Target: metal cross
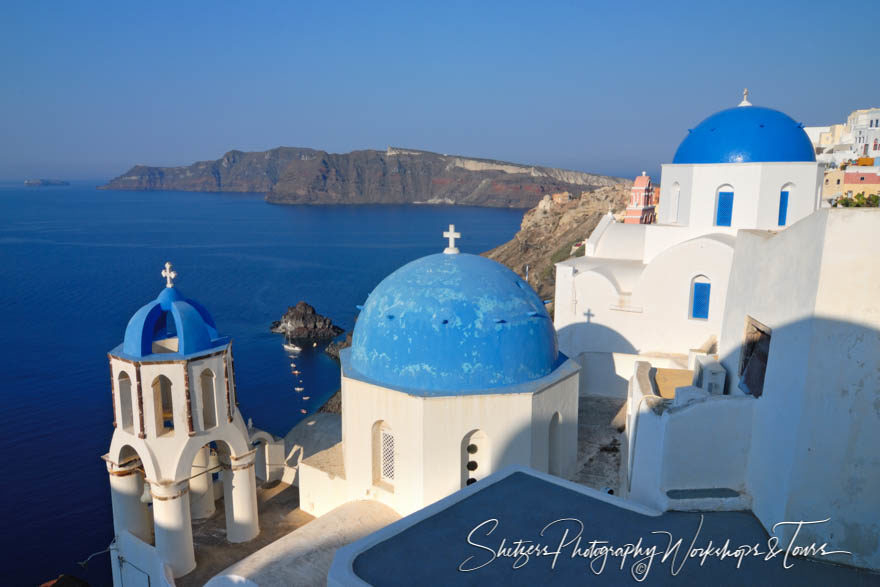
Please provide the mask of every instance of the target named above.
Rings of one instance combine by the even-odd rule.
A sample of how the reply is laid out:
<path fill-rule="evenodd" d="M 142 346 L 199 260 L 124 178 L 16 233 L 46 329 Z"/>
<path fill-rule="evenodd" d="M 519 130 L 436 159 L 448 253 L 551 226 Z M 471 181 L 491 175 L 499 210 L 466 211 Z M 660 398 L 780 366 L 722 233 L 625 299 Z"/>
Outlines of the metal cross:
<path fill-rule="evenodd" d="M 449 245 L 444 251 L 445 254 L 455 254 L 459 253 L 459 249 L 455 247 L 455 239 L 461 237 L 461 233 L 455 232 L 455 228 L 453 224 L 449 224 L 449 231 L 443 233 L 443 236 L 449 239 Z"/>
<path fill-rule="evenodd" d="M 173 287 L 173 279 L 177 277 L 177 273 L 172 270 L 172 264 L 169 262 L 165 262 L 165 269 L 161 272 L 161 276 L 166 278 L 166 287 L 169 288 Z"/>

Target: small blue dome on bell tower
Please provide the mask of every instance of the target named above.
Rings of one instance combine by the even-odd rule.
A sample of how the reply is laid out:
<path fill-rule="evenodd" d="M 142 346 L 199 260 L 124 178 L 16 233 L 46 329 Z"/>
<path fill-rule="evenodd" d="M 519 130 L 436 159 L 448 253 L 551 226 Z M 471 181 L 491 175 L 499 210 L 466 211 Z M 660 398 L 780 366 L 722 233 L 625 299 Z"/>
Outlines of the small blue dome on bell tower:
<path fill-rule="evenodd" d="M 192 299 L 185 299 L 172 282 L 177 275 L 172 269 L 170 263 L 166 263 L 162 275 L 166 280 L 166 286 L 154 300 L 140 308 L 129 320 L 121 350 L 123 354 L 136 358 L 142 358 L 159 353 L 165 358 L 169 354 L 184 356 L 196 354 L 228 343 L 228 337 L 219 337 L 214 321 L 208 311 L 199 303 Z"/>

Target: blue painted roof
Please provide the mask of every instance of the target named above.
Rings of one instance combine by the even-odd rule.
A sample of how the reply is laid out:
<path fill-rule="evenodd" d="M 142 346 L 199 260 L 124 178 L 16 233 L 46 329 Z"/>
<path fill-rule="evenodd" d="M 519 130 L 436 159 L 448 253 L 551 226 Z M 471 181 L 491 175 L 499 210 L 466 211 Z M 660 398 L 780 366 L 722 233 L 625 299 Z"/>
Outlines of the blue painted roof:
<path fill-rule="evenodd" d="M 754 106 L 742 106 L 723 110 L 703 120 L 696 128 L 692 129 L 679 146 L 672 163 L 681 164 L 758 162 L 776 162 L 815 161 L 815 152 L 810 140 L 801 125 L 782 112 L 769 108 Z"/>
<path fill-rule="evenodd" d="M 372 381 L 394 387 L 429 391 L 428 395 L 446 395 L 519 384 L 538 379 L 552 373 L 559 357 L 555 330 L 542 302 L 532 288 L 506 267 L 486 258 L 468 254 L 434 254 L 408 263 L 385 278 L 368 297 L 354 329 L 350 360 L 352 368 Z"/>
<path fill-rule="evenodd" d="M 177 336 L 179 350 L 175 353 L 162 353 L 163 358 L 169 355 L 190 355 L 225 344 L 226 340 L 219 337 L 213 319 L 205 308 L 195 300 L 185 299 L 175 287 L 166 287 L 154 300 L 140 308 L 128 322 L 122 347 L 122 352 L 129 357 L 141 358 L 152 354 L 152 345 L 154 341 Z"/>

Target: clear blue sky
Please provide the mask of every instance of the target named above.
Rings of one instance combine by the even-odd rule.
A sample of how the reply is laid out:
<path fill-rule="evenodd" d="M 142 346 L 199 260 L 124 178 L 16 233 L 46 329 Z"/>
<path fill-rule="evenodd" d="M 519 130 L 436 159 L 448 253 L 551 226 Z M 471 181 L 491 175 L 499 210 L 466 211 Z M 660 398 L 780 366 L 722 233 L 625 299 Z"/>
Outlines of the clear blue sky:
<path fill-rule="evenodd" d="M 0 8 L 0 179 L 17 180 L 27 177 L 102 178 L 120 174 L 134 164 L 177 165 L 216 158 L 229 149 L 261 150 L 281 145 L 314 147 L 336 152 L 393 145 L 614 174 L 628 174 L 669 161 L 686 130 L 714 111 L 737 104 L 743 87 L 749 86 L 754 103 L 777 108 L 810 125 L 840 122 L 853 109 L 880 104 L 880 80 L 875 49 L 880 11 L 878 2 L 850 3 L 847 7 L 820 1 L 657 2 L 452 2 L 435 2 L 4 2 Z"/>

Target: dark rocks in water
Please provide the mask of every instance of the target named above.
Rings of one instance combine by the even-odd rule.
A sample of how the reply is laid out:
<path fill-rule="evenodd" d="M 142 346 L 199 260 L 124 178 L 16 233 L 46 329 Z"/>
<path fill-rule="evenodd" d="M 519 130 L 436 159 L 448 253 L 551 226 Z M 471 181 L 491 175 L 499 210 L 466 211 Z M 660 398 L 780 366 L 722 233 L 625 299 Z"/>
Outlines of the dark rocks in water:
<path fill-rule="evenodd" d="M 339 390 L 327 400 L 324 405 L 319 408 L 318 413 L 326 413 L 341 414 L 341 390 Z"/>
<path fill-rule="evenodd" d="M 313 307 L 304 301 L 299 301 L 296 306 L 290 306 L 280 321 L 273 322 L 270 329 L 272 332 L 284 334 L 290 338 L 304 340 L 325 340 L 334 338 L 343 332 L 343 329 L 333 324 L 330 318 L 318 314 Z"/>
<path fill-rule="evenodd" d="M 338 361 L 340 360 L 340 352 L 342 349 L 350 347 L 352 343 L 352 331 L 349 331 L 344 340 L 336 340 L 327 345 L 325 352 L 333 358 Z"/>
<path fill-rule="evenodd" d="M 68 186 L 71 184 L 69 182 L 64 180 L 46 179 L 29 179 L 24 181 L 24 185 L 30 187 L 60 186 Z"/>

